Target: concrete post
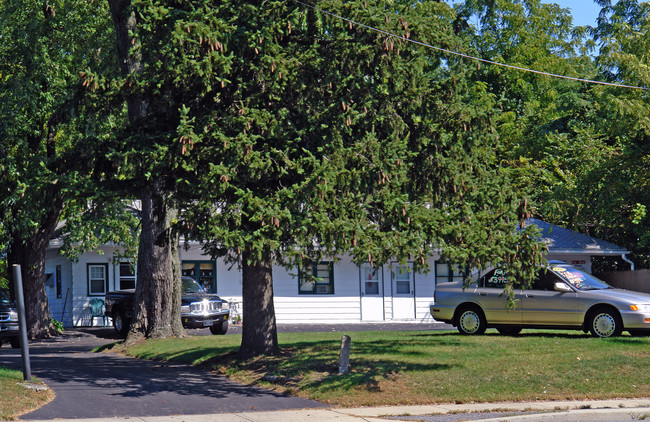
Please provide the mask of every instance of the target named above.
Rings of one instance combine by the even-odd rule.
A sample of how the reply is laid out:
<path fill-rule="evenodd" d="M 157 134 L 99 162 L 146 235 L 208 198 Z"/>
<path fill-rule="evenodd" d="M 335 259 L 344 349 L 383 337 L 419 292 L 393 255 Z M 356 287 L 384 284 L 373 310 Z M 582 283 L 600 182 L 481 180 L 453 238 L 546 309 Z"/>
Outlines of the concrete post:
<path fill-rule="evenodd" d="M 349 359 L 351 338 L 347 335 L 343 335 L 341 341 L 341 345 L 339 367 L 339 374 L 346 374 L 349 370 Z"/>
<path fill-rule="evenodd" d="M 21 269 L 20 265 L 13 265 L 13 271 L 15 291 L 19 323 L 19 333 L 22 361 L 22 365 L 24 381 L 31 381 L 31 370 L 27 336 L 27 332 L 25 310 L 23 289 Z"/>

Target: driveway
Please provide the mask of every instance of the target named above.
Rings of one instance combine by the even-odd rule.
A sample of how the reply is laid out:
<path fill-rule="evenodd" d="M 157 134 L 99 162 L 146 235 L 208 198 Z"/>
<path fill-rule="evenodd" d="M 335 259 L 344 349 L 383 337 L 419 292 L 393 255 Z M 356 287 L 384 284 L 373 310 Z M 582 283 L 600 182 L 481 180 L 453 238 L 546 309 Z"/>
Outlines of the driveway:
<path fill-rule="evenodd" d="M 42 419 L 157 416 L 203 414 L 324 407 L 319 402 L 286 396 L 262 389 L 234 383 L 221 376 L 183 365 L 171 365 L 125 357 L 111 353 L 98 354 L 90 351 L 96 347 L 116 340 L 98 337 L 87 332 L 68 332 L 59 338 L 30 342 L 30 359 L 33 376 L 43 380 L 56 394 L 56 399 L 43 407 L 21 417 L 25 420 Z M 0 366 L 21 370 L 20 349 L 5 348 L 0 349 Z"/>
<path fill-rule="evenodd" d="M 110 327 L 67 331 L 60 337 L 46 340 L 30 342 L 30 359 L 33 376 L 43 380 L 56 394 L 55 400 L 41 408 L 21 417 L 22 420 L 155 416 L 212 414 L 326 407 L 322 403 L 279 394 L 271 391 L 231 382 L 223 377 L 192 367 L 141 360 L 110 353 L 93 353 L 92 349 L 118 340 Z M 329 325 L 321 324 L 299 325 L 278 325 L 278 332 L 315 331 L 354 331 L 379 329 L 404 330 L 443 329 L 450 328 L 442 324 L 389 324 L 365 324 Z M 20 349 L 11 349 L 6 347 L 0 349 L 0 366 L 21 370 Z M 206 335 L 210 330 L 188 330 L 189 335 Z M 228 333 L 240 333 L 241 327 L 234 326 Z"/>

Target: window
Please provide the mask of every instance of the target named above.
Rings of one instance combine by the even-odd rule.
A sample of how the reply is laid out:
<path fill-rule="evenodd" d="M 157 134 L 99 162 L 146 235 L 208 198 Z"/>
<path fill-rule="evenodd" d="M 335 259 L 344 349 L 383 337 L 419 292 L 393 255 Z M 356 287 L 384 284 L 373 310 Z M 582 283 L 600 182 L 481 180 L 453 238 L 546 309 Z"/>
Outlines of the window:
<path fill-rule="evenodd" d="M 181 265 L 182 269 L 182 276 L 192 277 L 197 282 L 208 292 L 212 293 L 216 292 L 216 272 L 215 270 L 216 266 L 214 261 L 183 261 Z"/>
<path fill-rule="evenodd" d="M 484 287 L 493 288 L 499 288 L 503 289 L 507 282 L 507 279 L 505 271 L 497 268 L 490 271 L 481 278 L 481 283 Z"/>
<path fill-rule="evenodd" d="M 395 293 L 401 295 L 411 295 L 411 270 L 409 265 L 397 264 L 393 266 L 393 270 L 392 274 L 395 288 Z"/>
<path fill-rule="evenodd" d="M 61 281 L 62 273 L 62 269 L 61 265 L 57 265 L 55 269 L 55 278 L 56 294 L 56 298 L 62 298 L 62 279 Z"/>
<path fill-rule="evenodd" d="M 301 275 L 299 278 L 299 294 L 334 294 L 333 269 L 333 262 L 319 262 L 321 263 L 314 264 L 312 273 L 313 277 L 305 277 Z"/>
<path fill-rule="evenodd" d="M 135 268 L 133 264 L 129 262 L 122 262 L 119 266 L 119 284 L 118 289 L 134 289 L 136 281 L 135 274 Z"/>
<path fill-rule="evenodd" d="M 363 288 L 363 294 L 367 296 L 376 296 L 380 294 L 379 277 L 379 273 L 377 269 L 373 267 L 369 264 L 364 264 L 360 267 L 361 273 L 361 280 Z"/>
<path fill-rule="evenodd" d="M 464 281 L 464 276 L 456 266 L 446 263 L 436 262 L 436 282 L 451 282 Z"/>
<path fill-rule="evenodd" d="M 108 278 L 108 264 L 87 264 L 88 280 L 88 296 L 97 295 L 103 295 L 107 292 Z"/>
<path fill-rule="evenodd" d="M 531 288 L 535 290 L 554 291 L 555 283 L 560 281 L 555 275 L 552 271 L 543 269 L 539 272 L 538 276 L 534 279 Z"/>

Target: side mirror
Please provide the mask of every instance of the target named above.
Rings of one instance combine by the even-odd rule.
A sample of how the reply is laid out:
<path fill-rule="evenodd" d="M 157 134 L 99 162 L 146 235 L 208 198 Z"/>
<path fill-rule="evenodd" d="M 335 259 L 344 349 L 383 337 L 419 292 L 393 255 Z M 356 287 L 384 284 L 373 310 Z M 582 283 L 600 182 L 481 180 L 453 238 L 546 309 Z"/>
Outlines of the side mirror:
<path fill-rule="evenodd" d="M 554 285 L 554 290 L 559 292 L 566 293 L 573 292 L 573 291 L 569 286 L 562 282 L 556 282 Z"/>

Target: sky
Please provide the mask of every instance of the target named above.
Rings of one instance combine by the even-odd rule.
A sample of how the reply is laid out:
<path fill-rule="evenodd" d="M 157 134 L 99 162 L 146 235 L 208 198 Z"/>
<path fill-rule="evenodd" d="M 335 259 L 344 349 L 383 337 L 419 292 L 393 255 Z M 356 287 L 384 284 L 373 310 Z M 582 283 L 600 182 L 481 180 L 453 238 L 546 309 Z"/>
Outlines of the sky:
<path fill-rule="evenodd" d="M 581 26 L 588 25 L 595 26 L 596 19 L 600 11 L 600 7 L 591 0 L 542 0 L 542 3 L 556 3 L 563 8 L 569 8 L 572 16 L 573 16 L 573 22 L 574 26 Z"/>
<path fill-rule="evenodd" d="M 542 0 L 542 3 L 556 3 L 561 7 L 570 9 L 571 14 L 573 17 L 573 26 L 583 26 L 588 25 L 595 26 L 597 17 L 600 12 L 600 7 L 591 0 Z M 452 4 L 456 4 L 460 2 L 459 0 L 447 0 L 448 3 Z"/>

